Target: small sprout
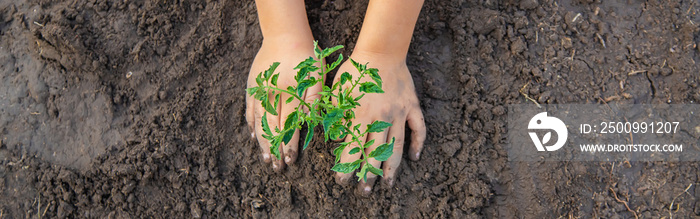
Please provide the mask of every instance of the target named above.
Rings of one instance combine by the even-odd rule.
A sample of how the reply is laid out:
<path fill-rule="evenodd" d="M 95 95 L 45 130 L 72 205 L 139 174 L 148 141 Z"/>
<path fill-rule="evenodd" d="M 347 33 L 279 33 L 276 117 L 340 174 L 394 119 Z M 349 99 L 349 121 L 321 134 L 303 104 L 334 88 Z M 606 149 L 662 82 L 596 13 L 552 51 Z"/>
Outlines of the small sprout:
<path fill-rule="evenodd" d="M 300 63 L 293 69 L 298 71 L 294 78 L 298 85 L 285 88 L 278 87 L 277 81 L 280 73 L 274 73 L 279 64 L 275 62 L 266 70 L 257 75 L 256 80 L 257 86 L 245 89 L 248 94 L 261 102 L 262 106 L 265 110 L 261 120 L 263 132 L 262 137 L 271 142 L 270 152 L 278 159 L 282 158 L 278 149 L 282 143 L 287 144 L 297 130 L 301 129 L 304 124 L 309 128 L 302 148 L 306 149 L 314 133 L 314 128 L 320 124 L 324 130 L 324 140 L 335 139 L 342 139 L 350 135 L 350 141 L 341 143 L 333 151 L 335 157 L 335 164 L 330 170 L 345 173 L 351 173 L 359 169 L 358 180 L 366 180 L 368 173 L 383 176 L 382 170 L 369 164 L 368 159 L 373 158 L 379 161 L 386 161 L 393 153 L 394 139 L 387 143 L 383 143 L 367 154 L 366 149 L 374 144 L 374 139 L 367 142 L 360 141 L 370 132 L 382 132 L 392 124 L 382 121 L 376 121 L 371 124 L 353 124 L 352 121 L 355 117 L 354 109 L 361 104 L 357 102 L 368 93 L 385 93 L 382 89 L 382 81 L 376 68 L 368 68 L 366 64 L 360 64 L 351 59 L 350 61 L 360 74 L 357 78 L 353 78 L 351 74 L 343 72 L 339 80 L 330 87 L 325 85 L 323 79 L 326 74 L 338 67 L 343 60 L 342 53 L 335 62 L 327 64 L 321 68 L 317 66 L 322 60 L 343 47 L 342 45 L 330 48 L 322 49 L 314 42 L 314 57 L 310 57 Z M 267 120 L 267 113 L 277 116 L 278 108 L 280 101 L 284 101 L 288 104 L 295 99 L 299 100 L 299 104 L 292 113 L 288 115 L 283 127 L 271 127 Z M 322 84 L 321 97 L 312 103 L 307 103 L 302 98 L 305 91 L 316 84 Z M 350 150 L 350 154 L 361 154 L 360 158 L 352 162 L 340 163 L 340 156 L 343 150 L 350 144 L 355 147 Z M 292 97 L 285 100 L 280 100 L 282 92 Z M 352 90 L 359 89 L 359 96 L 354 96 Z M 364 132 L 359 129 L 362 125 L 368 126 Z M 372 81 L 360 82 L 366 76 Z M 332 98 L 337 100 L 337 104 L 332 104 Z M 303 111 L 308 108 L 308 112 Z"/>

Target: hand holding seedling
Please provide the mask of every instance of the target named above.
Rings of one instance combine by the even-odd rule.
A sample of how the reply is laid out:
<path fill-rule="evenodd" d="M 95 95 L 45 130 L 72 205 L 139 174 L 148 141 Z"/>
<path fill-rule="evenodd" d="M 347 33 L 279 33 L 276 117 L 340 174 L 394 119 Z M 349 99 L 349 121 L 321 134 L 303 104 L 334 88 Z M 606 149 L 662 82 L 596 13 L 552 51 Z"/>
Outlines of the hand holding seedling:
<path fill-rule="evenodd" d="M 380 145 L 393 142 L 393 153 L 387 160 L 378 160 L 370 157 L 367 162 L 374 167 L 380 167 L 383 171 L 383 182 L 389 186 L 393 185 L 400 162 L 401 163 L 404 145 L 405 125 L 408 121 L 409 128 L 413 131 L 408 157 L 418 161 L 425 137 L 425 128 L 423 116 L 414 88 L 413 81 L 405 62 L 400 59 L 392 59 L 383 54 L 362 53 L 356 50 L 350 58 L 360 63 L 368 63 L 369 67 L 379 69 L 379 74 L 382 80 L 381 86 L 384 92 L 367 94 L 358 101 L 360 105 L 355 110 L 355 119 L 351 122 L 359 124 L 369 124 L 379 121 L 384 121 L 394 124 L 380 132 L 371 132 L 367 135 L 362 137 L 359 141 L 373 143 L 366 150 L 367 154 Z M 359 153 L 351 154 L 351 149 L 356 147 L 358 143 L 351 143 L 340 155 L 340 163 L 351 162 L 361 157 Z M 366 181 L 360 181 L 359 187 L 364 194 L 370 192 L 377 175 L 369 173 Z M 354 67 L 351 63 L 347 62 L 339 68 L 338 72 L 349 72 L 353 79 L 359 77 L 358 71 L 353 71 Z M 350 173 L 336 172 L 336 181 L 342 184 L 346 183 L 353 177 Z M 344 144 L 353 141 L 350 135 L 344 139 Z M 352 92 L 357 96 L 362 94 L 356 87 Z M 341 75 L 337 73 L 334 81 L 341 81 Z M 363 78 L 360 82 L 372 81 L 368 78 Z M 360 130 L 365 131 L 367 127 L 362 126 Z"/>
<path fill-rule="evenodd" d="M 276 1 L 256 0 L 263 37 L 263 45 L 254 62 L 249 76 L 246 118 L 263 151 L 263 161 L 273 162 L 273 168 L 280 170 L 295 161 L 299 138 L 299 130 L 304 125 L 309 127 L 303 143 L 305 149 L 313 135 L 313 127 L 320 124 L 324 130 L 324 138 L 344 140 L 333 152 L 337 156 L 332 170 L 337 172 L 336 179 L 339 183 L 348 182 L 354 171 L 360 181 L 359 190 L 366 194 L 370 192 L 377 175 L 383 176 L 387 185 L 392 185 L 402 157 L 405 126 L 407 122 L 413 132 L 408 156 L 415 161 L 419 158 L 426 132 L 422 114 L 411 77 L 405 60 L 414 26 L 422 5 L 423 0 L 372 0 L 369 5 L 363 26 L 351 59 L 341 66 L 331 87 L 322 86 L 326 74 L 340 65 L 343 56 L 328 65 L 323 62 L 324 58 L 341 47 L 322 49 L 315 45 L 306 50 L 302 47 L 304 40 L 313 38 L 307 20 L 303 1 Z"/>
<path fill-rule="evenodd" d="M 355 109 L 360 106 L 359 101 L 367 94 L 384 93 L 382 86 L 383 82 L 377 68 L 371 68 L 349 59 L 356 77 L 346 71 L 339 75 L 339 79 L 330 87 L 323 85 L 325 76 L 329 72 L 337 68 L 343 61 L 342 54 L 332 63 L 318 67 L 326 57 L 344 46 L 320 49 L 314 41 L 314 56 L 303 61 L 293 68 L 296 72 L 293 78 L 294 83 L 286 87 L 280 83 L 281 73 L 275 73 L 281 63 L 275 62 L 267 69 L 255 76 L 253 85 L 249 85 L 246 91 L 254 100 L 259 101 L 263 112 L 259 119 L 261 126 L 260 132 L 263 139 L 267 140 L 270 155 L 278 160 L 286 156 L 279 147 L 289 145 L 303 125 L 307 125 L 308 129 L 302 150 L 306 148 L 313 137 L 314 129 L 319 123 L 323 127 L 325 140 L 346 138 L 346 142 L 341 143 L 333 152 L 336 157 L 332 171 L 348 174 L 358 169 L 357 177 L 366 182 L 369 174 L 384 175 L 379 165 L 374 166 L 370 161 L 385 161 L 393 155 L 394 137 L 391 141 L 379 140 L 376 145 L 374 140 L 365 140 L 375 133 L 385 133 L 391 123 L 377 120 L 366 123 L 352 122 L 355 117 Z M 317 93 L 320 98 L 310 101 L 304 100 L 304 95 L 311 87 L 322 84 L 322 91 Z M 280 120 L 280 124 L 270 123 L 269 117 L 279 116 L 282 100 L 290 110 L 290 114 L 283 114 L 287 118 Z M 356 155 L 355 159 L 340 162 L 340 155 L 346 148 L 349 155 Z"/>
<path fill-rule="evenodd" d="M 389 186 L 393 185 L 401 158 L 403 150 L 405 124 L 407 123 L 412 131 L 408 157 L 414 160 L 419 159 L 426 133 L 423 115 L 415 91 L 414 84 L 406 64 L 406 57 L 414 27 L 423 2 L 422 0 L 372 0 L 369 4 L 358 40 L 353 52 L 351 58 L 360 63 L 367 63 L 374 68 L 379 69 L 379 73 L 383 81 L 384 94 L 368 94 L 360 102 L 361 106 L 356 109 L 356 123 L 366 123 L 380 120 L 389 122 L 394 125 L 382 133 L 371 133 L 365 140 L 383 143 L 395 138 L 393 154 L 387 161 L 381 162 L 375 159 L 368 159 L 372 166 L 383 167 L 383 181 Z M 369 173 L 366 182 L 362 182 L 358 185 L 359 191 L 366 194 L 371 192 L 376 175 Z M 347 148 L 341 155 L 341 163 L 350 160 L 356 159 L 357 155 L 349 154 Z M 343 173 L 336 173 L 336 181 L 343 183 L 348 181 L 351 175 Z M 348 71 L 351 66 L 347 63 L 340 67 L 339 72 Z"/>
<path fill-rule="evenodd" d="M 299 95 L 300 98 L 294 98 L 289 102 L 284 102 L 293 95 L 279 92 L 281 101 L 274 107 L 275 113 L 262 117 L 265 113 L 265 108 L 261 101 L 256 99 L 252 96 L 246 96 L 247 103 L 246 116 L 251 133 L 251 137 L 257 139 L 262 151 L 262 158 L 265 163 L 272 163 L 273 170 L 280 171 L 288 164 L 292 164 L 297 158 L 299 135 L 299 130 L 294 131 L 290 141 L 282 145 L 278 149 L 279 157 L 272 156 L 270 149 L 271 145 L 270 141 L 262 137 L 264 133 L 262 128 L 263 118 L 274 130 L 274 127 L 282 127 L 290 114 L 296 111 L 296 108 L 302 101 L 310 103 L 317 99 L 318 93 L 321 89 L 322 83 L 317 83 L 307 89 Z M 296 86 L 297 82 L 294 78 L 297 71 L 293 69 L 299 62 L 313 56 L 313 41 L 309 39 L 308 43 L 301 43 L 291 46 L 289 44 L 283 45 L 278 45 L 273 42 L 264 42 L 253 63 L 248 80 L 248 87 L 252 87 L 256 86 L 256 78 L 259 73 L 267 70 L 273 62 L 280 62 L 275 70 L 275 74 L 279 73 L 276 80 L 276 86 L 284 89 L 290 86 Z M 320 63 L 314 66 L 320 67 Z"/>
<path fill-rule="evenodd" d="M 257 86 L 255 80 L 259 73 L 268 69 L 273 62 L 279 62 L 275 73 L 279 73 L 278 86 L 282 88 L 298 84 L 294 78 L 297 71 L 293 69 L 301 61 L 314 56 L 314 41 L 308 22 L 303 1 L 270 1 L 260 0 L 256 2 L 258 10 L 261 29 L 264 37 L 262 45 L 255 58 L 248 76 L 247 87 Z M 295 131 L 291 141 L 279 147 L 280 158 L 271 155 L 270 148 L 271 144 L 267 139 L 263 138 L 262 119 L 265 110 L 259 101 L 250 96 L 246 95 L 246 119 L 251 132 L 251 137 L 257 139 L 261 148 L 263 161 L 267 163 L 272 163 L 273 170 L 280 171 L 287 165 L 296 161 L 298 149 L 299 131 Z M 266 117 L 268 124 L 274 127 L 281 127 L 288 116 L 301 101 L 293 98 L 292 102 L 287 103 L 283 101 L 275 108 L 276 114 L 270 114 Z M 307 102 L 313 102 L 318 96 L 322 82 L 308 88 L 300 97 Z M 280 98 L 288 99 L 291 95 L 282 92 Z M 318 62 L 317 67 L 322 66 Z"/>

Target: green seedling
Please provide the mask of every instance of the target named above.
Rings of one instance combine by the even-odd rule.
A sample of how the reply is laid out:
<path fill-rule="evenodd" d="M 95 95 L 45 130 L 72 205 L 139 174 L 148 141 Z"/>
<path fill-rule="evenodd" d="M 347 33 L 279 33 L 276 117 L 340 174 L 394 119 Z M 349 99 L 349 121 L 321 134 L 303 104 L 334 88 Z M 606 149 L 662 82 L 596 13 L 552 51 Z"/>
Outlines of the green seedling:
<path fill-rule="evenodd" d="M 367 64 L 361 64 L 349 59 L 352 64 L 360 74 L 354 80 L 352 75 L 347 72 L 342 73 L 339 80 L 330 87 L 326 86 L 323 80 L 325 75 L 339 66 L 344 59 L 341 53 L 336 61 L 321 67 L 315 65 L 344 46 L 340 45 L 330 48 L 320 49 L 314 41 L 314 57 L 310 57 L 300 63 L 293 69 L 297 71 L 295 78 L 297 85 L 280 88 L 276 85 L 280 73 L 274 73 L 280 63 L 276 62 L 256 77 L 257 86 L 248 88 L 246 92 L 260 102 L 265 111 L 262 117 L 263 138 L 267 139 L 271 144 L 270 150 L 273 156 L 280 160 L 279 146 L 283 143 L 288 144 L 296 130 L 300 130 L 304 123 L 308 128 L 302 150 L 308 146 L 314 134 L 314 128 L 319 124 L 323 126 L 325 142 L 331 139 L 344 139 L 349 135 L 351 140 L 342 143 L 332 151 L 335 156 L 335 165 L 330 169 L 337 172 L 350 173 L 358 169 L 358 180 L 366 180 L 368 171 L 378 176 L 383 176 L 383 172 L 379 167 L 375 167 L 367 162 L 370 157 L 380 161 L 386 161 L 393 153 L 394 138 L 389 142 L 380 145 L 367 154 L 366 149 L 371 147 L 375 140 L 364 142 L 359 140 L 370 132 L 381 133 L 392 124 L 381 120 L 369 124 L 353 124 L 351 120 L 355 118 L 354 108 L 361 105 L 357 102 L 367 93 L 385 93 L 382 89 L 382 80 L 376 68 L 367 68 Z M 300 103 L 287 118 L 282 129 L 278 127 L 271 127 L 267 120 L 268 113 L 276 116 L 282 92 L 291 95 L 288 99 L 284 100 L 288 105 L 295 99 Z M 303 101 L 302 96 L 307 89 L 319 83 L 324 84 L 319 98 L 310 103 Z M 348 152 L 352 154 L 361 153 L 361 157 L 357 160 L 345 163 L 340 163 L 340 156 L 345 147 L 354 147 Z M 353 96 L 352 91 L 359 86 L 359 96 Z M 364 76 L 372 79 L 365 82 L 361 82 Z M 367 125 L 364 131 L 359 130 L 362 125 Z M 332 103 L 332 98 L 337 101 L 337 105 Z"/>

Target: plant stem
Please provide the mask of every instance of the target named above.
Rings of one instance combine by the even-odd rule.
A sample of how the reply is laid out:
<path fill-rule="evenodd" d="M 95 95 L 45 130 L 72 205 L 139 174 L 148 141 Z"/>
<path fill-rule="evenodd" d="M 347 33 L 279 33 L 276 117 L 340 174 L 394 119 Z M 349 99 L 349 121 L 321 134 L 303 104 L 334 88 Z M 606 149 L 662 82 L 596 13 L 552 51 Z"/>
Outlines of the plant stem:
<path fill-rule="evenodd" d="M 362 154 L 362 160 L 366 162 L 367 158 L 364 148 L 365 150 L 365 144 L 364 144 L 359 141 L 359 137 L 363 136 L 364 134 L 364 133 L 359 136 L 355 135 L 351 129 L 347 127 L 347 125 L 343 127 L 343 128 L 347 129 L 349 134 L 352 136 L 352 141 L 356 142 L 358 145 Z"/>
<path fill-rule="evenodd" d="M 266 86 L 262 86 L 262 88 L 265 88 L 274 90 L 289 94 L 291 95 L 300 101 L 301 103 L 302 104 L 308 108 L 311 108 L 311 106 L 307 103 L 300 97 L 295 93 L 290 92 L 286 90 L 280 89 L 276 87 Z M 280 101 L 282 101 L 281 99 Z"/>
<path fill-rule="evenodd" d="M 363 78 L 366 73 L 362 72 L 360 72 L 360 76 L 359 77 L 352 86 L 350 90 L 350 92 L 353 92 L 355 87 L 356 87 L 357 84 L 359 84 L 360 80 Z"/>
<path fill-rule="evenodd" d="M 346 125 L 344 128 L 348 130 L 348 132 L 352 137 L 352 141 L 353 141 L 357 143 L 360 149 L 361 155 L 361 160 L 367 163 L 368 157 L 367 159 L 367 155 L 365 151 L 365 146 L 367 146 L 359 141 L 359 137 L 363 136 L 367 133 L 362 133 L 358 136 L 354 134 L 354 130 L 353 130 Z M 352 83 L 352 85 L 349 91 L 353 92 L 356 86 L 364 76 L 367 73 L 363 72 L 360 72 L 360 75 L 357 80 Z M 339 92 L 342 92 L 342 88 L 340 86 L 339 88 Z"/>

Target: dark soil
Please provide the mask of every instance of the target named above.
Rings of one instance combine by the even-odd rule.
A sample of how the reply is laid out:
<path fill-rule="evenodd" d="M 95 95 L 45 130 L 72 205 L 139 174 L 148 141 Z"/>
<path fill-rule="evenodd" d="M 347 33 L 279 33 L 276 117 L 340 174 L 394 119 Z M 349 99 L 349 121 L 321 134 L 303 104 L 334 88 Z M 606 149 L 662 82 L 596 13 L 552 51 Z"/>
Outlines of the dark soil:
<path fill-rule="evenodd" d="M 356 194 L 354 185 L 340 186 L 334 182 L 331 171 L 333 143 L 323 143 L 319 134 L 295 164 L 279 175 L 259 160 L 260 149 L 249 136 L 244 117 L 244 87 L 249 68 L 262 39 L 253 1 L 208 1 L 194 2 L 135 0 L 77 0 L 61 2 L 45 0 L 0 1 L 0 214 L 0 218 L 49 217 L 99 218 L 246 217 L 262 218 L 351 217 L 553 218 L 557 217 L 650 218 L 700 218 L 699 162 L 509 162 L 505 150 L 506 104 L 532 103 L 518 92 L 526 84 L 525 93 L 540 103 L 700 103 L 700 31 L 700 1 L 608 1 L 586 0 L 426 1 L 415 30 L 408 58 L 428 128 L 426 146 L 420 162 L 404 160 L 394 188 L 378 188 L 370 198 Z M 344 56 L 351 52 L 360 29 L 367 1 L 336 0 L 307 2 L 308 12 L 314 34 L 323 46 L 345 44 Z"/>

